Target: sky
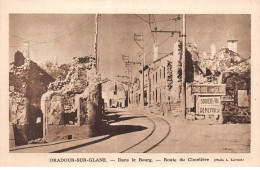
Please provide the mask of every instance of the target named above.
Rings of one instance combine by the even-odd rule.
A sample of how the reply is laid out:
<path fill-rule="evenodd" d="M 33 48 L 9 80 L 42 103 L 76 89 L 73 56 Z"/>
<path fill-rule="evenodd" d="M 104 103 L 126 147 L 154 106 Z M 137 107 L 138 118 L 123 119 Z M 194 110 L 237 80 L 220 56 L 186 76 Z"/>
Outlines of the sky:
<path fill-rule="evenodd" d="M 12 63 L 14 54 L 18 50 L 22 51 L 26 49 L 24 42 L 30 41 L 30 58 L 34 61 L 38 63 L 48 60 L 53 62 L 57 57 L 57 63 L 60 64 L 72 62 L 72 58 L 76 56 L 83 56 L 94 55 L 95 21 L 95 15 L 91 14 L 10 14 L 9 19 L 9 58 Z M 177 21 L 171 20 L 179 16 L 176 14 L 163 15 L 153 14 L 113 14 L 102 14 L 98 21 L 98 56 L 100 60 L 100 70 L 102 78 L 108 78 L 115 79 L 117 75 L 123 76 L 127 75 L 127 70 L 122 59 L 122 55 L 128 55 L 131 61 L 139 62 L 141 58 L 137 54 L 143 50 L 134 42 L 134 34 L 140 34 L 144 35 L 144 39 L 146 59 L 146 64 L 152 62 L 153 58 L 153 43 L 159 44 L 159 58 L 173 51 L 173 45 L 180 37 L 176 34 L 172 36 L 168 33 L 151 33 L 157 26 L 157 30 L 178 31 L 182 31 L 182 19 Z M 197 14 L 193 15 L 186 15 L 186 28 L 187 42 L 191 42 L 196 44 L 200 52 L 206 51 L 210 54 L 210 44 L 215 43 L 218 49 L 227 46 L 227 40 L 238 40 L 238 53 L 244 58 L 248 58 L 251 54 L 251 20 L 250 15 L 217 15 L 200 15 Z M 149 17 L 152 23 L 148 25 Z M 138 70 L 137 65 L 132 70 Z"/>

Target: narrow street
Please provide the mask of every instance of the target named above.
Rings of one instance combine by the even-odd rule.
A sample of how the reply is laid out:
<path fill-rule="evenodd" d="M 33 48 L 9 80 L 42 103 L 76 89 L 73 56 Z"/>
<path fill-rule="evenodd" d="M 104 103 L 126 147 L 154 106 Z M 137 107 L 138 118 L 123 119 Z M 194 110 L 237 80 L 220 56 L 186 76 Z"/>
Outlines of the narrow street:
<path fill-rule="evenodd" d="M 87 139 L 72 140 L 43 144 L 36 144 L 18 147 L 11 149 L 10 152 L 21 153 L 31 153 L 35 152 L 40 153 L 46 152 L 57 153 L 67 152 L 72 153 L 150 153 L 183 153 L 192 152 L 196 153 L 201 152 L 250 152 L 250 125 L 246 124 L 238 124 L 212 125 L 203 123 L 201 124 L 195 123 L 191 121 L 179 121 L 170 116 L 163 117 L 151 114 L 138 114 L 122 109 L 111 109 L 106 111 L 106 118 L 109 124 L 109 129 L 107 134 Z"/>
<path fill-rule="evenodd" d="M 13 14 L 10 18 L 10 32 L 11 44 L 15 47 L 10 51 L 9 88 L 9 148 L 10 152 L 37 153 L 61 153 L 65 152 L 78 153 L 225 153 L 250 152 L 251 140 L 251 69 L 249 16 L 234 15 L 148 14 L 101 14 L 70 15 L 31 15 L 25 16 Z M 51 49 L 33 48 L 31 42 L 51 42 L 38 37 L 26 38 L 25 30 L 37 30 L 43 23 L 47 23 L 51 26 L 47 32 L 52 33 L 56 30 L 67 30 L 67 25 L 78 34 L 73 35 L 68 32 L 67 42 L 59 41 L 73 48 L 61 48 L 54 44 Z M 209 36 L 205 36 L 205 42 L 201 42 L 201 35 L 192 33 L 198 29 L 202 32 L 208 32 Z M 215 32 L 216 26 L 221 26 L 221 30 L 228 30 L 233 36 L 226 36 L 226 31 Z M 236 33 L 237 27 L 249 34 L 242 36 Z M 83 27 L 87 33 L 82 34 L 81 30 L 71 28 Z M 56 20 L 62 20 L 64 24 L 56 25 Z M 216 22 L 208 27 L 201 26 L 212 22 Z M 86 44 L 91 44 L 94 46 L 86 50 Z M 74 44 L 80 50 L 76 54 Z M 19 49 L 14 46 L 18 45 L 25 48 Z M 57 39 L 57 35 L 53 34 L 53 40 Z M 240 24 L 239 20 L 248 21 Z M 111 24 L 111 30 L 106 28 Z M 33 23 L 36 19 L 40 23 Z M 227 22 L 225 24 L 216 20 Z M 195 25 L 200 22 L 205 24 Z M 21 39 L 26 41 L 21 43 Z M 30 24 L 26 23 L 28 19 Z"/>

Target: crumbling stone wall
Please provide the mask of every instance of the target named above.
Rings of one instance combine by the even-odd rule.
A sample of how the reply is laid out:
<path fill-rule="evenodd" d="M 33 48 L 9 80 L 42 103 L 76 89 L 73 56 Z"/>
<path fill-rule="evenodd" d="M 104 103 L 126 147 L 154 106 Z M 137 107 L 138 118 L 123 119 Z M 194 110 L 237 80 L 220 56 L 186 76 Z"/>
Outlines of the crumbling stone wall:
<path fill-rule="evenodd" d="M 54 79 L 34 62 L 32 60 L 25 58 L 21 52 L 17 51 L 14 57 L 14 62 L 10 64 L 9 77 L 9 106 L 10 110 L 9 114 L 10 121 L 13 125 L 15 131 L 16 145 L 26 144 L 30 140 L 42 137 L 42 113 L 40 107 L 40 103 L 41 95 L 47 91 L 47 88 L 50 82 L 54 81 Z"/>
<path fill-rule="evenodd" d="M 95 63 L 95 59 L 91 57 L 87 56 L 85 57 L 74 57 L 73 62 L 65 79 L 63 80 L 59 79 L 49 85 L 48 92 L 43 95 L 41 101 L 41 107 L 43 111 L 44 115 L 44 136 L 47 141 L 52 141 L 64 139 L 66 138 L 66 135 L 72 135 L 73 138 L 86 137 L 92 133 L 93 127 L 101 123 L 102 113 L 102 100 L 100 80 L 100 75 L 96 74 Z M 80 126 L 82 125 L 87 125 L 88 127 L 77 128 L 69 126 Z M 58 132 L 60 136 L 55 136 Z M 75 129 L 76 131 L 71 131 L 71 129 Z M 70 131 L 70 134 L 67 133 Z"/>
<path fill-rule="evenodd" d="M 173 83 L 172 94 L 172 100 L 174 103 L 180 101 L 181 87 L 181 83 L 182 65 L 182 43 L 181 41 L 177 41 L 174 45 L 173 59 L 172 68 Z"/>
<path fill-rule="evenodd" d="M 230 122 L 233 123 L 251 123 L 251 104 L 250 106 L 251 100 L 251 77 L 250 64 L 250 60 L 246 61 L 242 62 L 232 67 L 230 67 L 227 71 L 229 72 L 224 72 L 222 78 L 223 84 L 224 82 L 227 86 L 227 90 L 226 88 L 227 94 L 234 100 L 232 101 L 223 102 L 224 123 Z M 248 100 L 249 106 L 247 107 L 239 107 L 238 104 L 238 90 L 246 90 L 248 95 Z"/>

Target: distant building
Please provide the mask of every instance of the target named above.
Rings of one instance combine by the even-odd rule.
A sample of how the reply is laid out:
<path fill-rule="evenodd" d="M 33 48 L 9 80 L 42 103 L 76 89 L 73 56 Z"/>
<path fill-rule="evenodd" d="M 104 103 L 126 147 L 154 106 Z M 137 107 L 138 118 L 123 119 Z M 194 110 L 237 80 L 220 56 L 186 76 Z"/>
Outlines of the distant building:
<path fill-rule="evenodd" d="M 130 85 L 129 96 L 129 106 L 138 106 L 142 103 L 140 103 L 141 101 L 141 74 L 139 78 L 135 77 L 134 77 L 133 81 Z"/>
<path fill-rule="evenodd" d="M 122 108 L 127 107 L 127 92 L 128 88 L 127 85 L 118 81 L 108 80 L 110 79 L 106 79 L 102 81 L 102 97 L 104 100 L 105 109 L 106 108 L 118 108 L 118 107 Z"/>

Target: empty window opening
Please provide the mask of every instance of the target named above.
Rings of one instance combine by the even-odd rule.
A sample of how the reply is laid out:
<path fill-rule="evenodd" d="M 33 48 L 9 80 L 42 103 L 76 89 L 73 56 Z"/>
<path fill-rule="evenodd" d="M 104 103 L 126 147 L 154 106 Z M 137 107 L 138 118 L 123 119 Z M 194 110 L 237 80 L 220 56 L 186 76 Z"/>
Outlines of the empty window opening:
<path fill-rule="evenodd" d="M 156 73 L 156 84 L 157 82 L 157 71 Z"/>
<path fill-rule="evenodd" d="M 72 135 L 68 135 L 68 140 L 71 140 L 72 139 Z"/>
<path fill-rule="evenodd" d="M 164 79 L 165 77 L 165 66 L 164 68 Z"/>
<path fill-rule="evenodd" d="M 67 125 L 75 125 L 77 122 L 77 113 L 75 112 L 71 112 L 73 113 L 65 113 L 64 116 L 64 124 Z"/>

